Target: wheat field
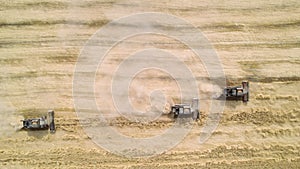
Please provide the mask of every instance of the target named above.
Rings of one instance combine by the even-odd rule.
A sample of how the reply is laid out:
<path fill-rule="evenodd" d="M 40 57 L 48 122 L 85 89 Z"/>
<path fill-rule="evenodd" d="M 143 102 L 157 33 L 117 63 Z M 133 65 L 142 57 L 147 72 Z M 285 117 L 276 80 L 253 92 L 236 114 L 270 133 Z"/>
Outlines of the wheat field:
<path fill-rule="evenodd" d="M 236 0 L 191 1 L 185 0 L 140 1 L 114 0 L 43 0 L 39 1 L 29 0 L 1 0 L 0 13 L 0 102 L 1 106 L 0 137 L 0 168 L 7 168 L 205 168 L 300 168 L 300 162 L 300 20 L 300 2 L 296 0 L 279 1 L 257 0 L 247 2 Z M 159 155 L 147 158 L 128 158 L 114 154 L 97 146 L 85 132 L 78 119 L 74 106 L 72 88 L 74 72 L 77 60 L 84 45 L 94 33 L 106 24 L 121 17 L 141 12 L 159 12 L 176 16 L 184 19 L 200 30 L 213 46 L 220 59 L 229 85 L 239 85 L 242 80 L 248 80 L 250 84 L 250 101 L 246 104 L 236 101 L 227 101 L 217 129 L 205 143 L 200 144 L 198 138 L 207 117 L 209 103 L 201 104 L 201 118 L 186 137 L 175 147 Z M 109 79 L 101 77 L 111 76 L 110 71 L 116 67 L 128 53 L 145 47 L 144 40 L 148 40 L 147 46 L 171 50 L 178 55 L 185 56 L 182 60 L 194 70 L 199 67 L 205 69 L 185 47 L 167 38 L 147 35 L 142 37 L 133 37 L 129 43 L 116 47 L 104 65 L 106 72 L 98 76 L 96 82 L 100 86 L 96 91 L 104 96 L 96 101 L 101 105 L 112 106 L 111 99 L 107 92 Z M 132 84 L 131 97 L 140 99 L 132 102 L 134 106 L 143 109 L 148 102 L 146 98 L 148 90 L 166 85 L 170 95 L 178 92 L 175 83 L 164 74 L 150 71 L 142 73 Z M 147 137 L 161 132 L 172 125 L 173 120 L 167 117 L 147 124 L 132 122 L 122 117 L 115 116 L 110 119 L 111 126 L 120 132 L 131 137 Z M 55 121 L 57 129 L 56 134 L 50 134 L 46 131 L 18 131 L 22 119 L 42 116 L 49 108 L 56 111 Z M 208 92 L 205 83 L 200 83 L 198 91 L 204 95 Z M 207 73 L 195 72 L 198 77 L 206 77 Z M 138 94 L 139 90 L 146 91 L 143 96 Z M 143 84 L 150 84 L 144 88 L 140 89 Z M 180 97 L 175 94 L 171 97 Z"/>

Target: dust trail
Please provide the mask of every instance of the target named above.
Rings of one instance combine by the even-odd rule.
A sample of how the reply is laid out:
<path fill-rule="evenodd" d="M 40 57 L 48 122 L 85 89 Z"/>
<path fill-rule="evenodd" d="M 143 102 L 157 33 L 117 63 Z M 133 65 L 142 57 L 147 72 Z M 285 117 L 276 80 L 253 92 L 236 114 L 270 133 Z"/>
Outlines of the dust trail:
<path fill-rule="evenodd" d="M 0 138 L 5 138 L 11 136 L 15 131 L 15 130 L 19 128 L 18 119 L 15 117 L 17 117 L 15 114 L 15 110 L 9 101 L 8 101 L 4 99 L 0 99 L 0 114 L 1 118 L 0 123 Z"/>

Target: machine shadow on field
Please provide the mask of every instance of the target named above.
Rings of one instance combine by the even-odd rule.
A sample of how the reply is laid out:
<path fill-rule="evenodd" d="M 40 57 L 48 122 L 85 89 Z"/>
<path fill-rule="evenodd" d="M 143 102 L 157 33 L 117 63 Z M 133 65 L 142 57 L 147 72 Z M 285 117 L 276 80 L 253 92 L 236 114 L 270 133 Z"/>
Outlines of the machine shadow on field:
<path fill-rule="evenodd" d="M 31 137 L 33 137 L 37 139 L 41 139 L 47 135 L 49 134 L 48 130 L 34 130 L 30 131 L 26 131 L 28 136 Z"/>
<path fill-rule="evenodd" d="M 237 100 L 226 100 L 225 106 L 230 108 L 233 109 L 237 108 L 239 106 L 248 104 L 246 102 L 242 102 Z"/>

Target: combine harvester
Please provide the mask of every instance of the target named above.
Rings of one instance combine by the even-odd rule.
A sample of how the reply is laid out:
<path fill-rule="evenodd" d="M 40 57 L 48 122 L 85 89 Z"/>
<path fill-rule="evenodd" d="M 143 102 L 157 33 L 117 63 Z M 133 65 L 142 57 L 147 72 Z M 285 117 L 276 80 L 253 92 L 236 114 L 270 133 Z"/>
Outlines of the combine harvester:
<path fill-rule="evenodd" d="M 56 129 L 55 130 L 54 116 L 54 112 L 53 110 L 49 110 L 48 113 L 48 118 L 45 116 L 38 118 L 26 119 L 22 120 L 23 124 L 23 125 L 22 129 L 29 130 L 46 130 L 50 129 L 50 132 L 53 133 L 54 133 Z"/>
<path fill-rule="evenodd" d="M 173 116 L 175 118 L 193 118 L 191 119 L 196 120 L 200 118 L 199 107 L 199 103 L 198 105 L 199 100 L 198 98 L 194 98 L 192 102 L 192 104 L 176 104 L 171 106 L 171 112 L 170 112 Z"/>
<path fill-rule="evenodd" d="M 219 99 L 234 100 L 242 100 L 244 102 L 248 102 L 249 100 L 249 82 L 247 81 L 243 81 L 242 84 L 242 86 L 226 87 L 223 91 L 223 92 L 219 98 Z"/>

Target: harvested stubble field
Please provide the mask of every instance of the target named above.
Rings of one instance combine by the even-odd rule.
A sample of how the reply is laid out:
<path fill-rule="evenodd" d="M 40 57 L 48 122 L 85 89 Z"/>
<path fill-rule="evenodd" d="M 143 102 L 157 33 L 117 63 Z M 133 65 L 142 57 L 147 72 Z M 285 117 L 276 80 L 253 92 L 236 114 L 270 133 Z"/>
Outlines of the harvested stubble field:
<path fill-rule="evenodd" d="M 256 0 L 247 2 L 235 0 L 225 1 L 218 0 L 208 1 L 167 1 L 144 1 L 86 0 L 82 1 L 60 0 L 50 1 L 18 0 L 12 1 L 2 0 L 0 8 L 0 97 L 1 110 L 0 135 L 0 168 L 202 168 L 300 168 L 300 30 L 300 2 L 296 0 L 280 1 L 262 1 Z M 172 119 L 165 117 L 146 124 L 129 121 L 122 117 L 109 116 L 109 110 L 112 105 L 110 95 L 106 93 L 112 70 L 123 60 L 123 56 L 147 47 L 154 47 L 169 50 L 182 58 L 200 80 L 199 91 L 204 100 L 201 106 L 202 119 L 195 123 L 194 127 L 185 139 L 174 148 L 160 155 L 148 158 L 127 158 L 115 155 L 100 148 L 82 130 L 83 126 L 93 125 L 93 121 L 80 125 L 73 104 L 72 83 L 75 66 L 82 47 L 91 36 L 106 23 L 123 16 L 142 12 L 162 12 L 183 18 L 201 30 L 214 47 L 220 57 L 229 85 L 238 84 L 243 80 L 250 81 L 250 101 L 246 104 L 234 101 L 227 102 L 217 129 L 203 145 L 198 142 L 208 111 L 209 104 L 205 102 L 205 94 L 211 92 L 206 81 L 207 75 L 201 62 L 184 46 L 169 38 L 149 35 L 134 37 L 115 47 L 103 65 L 103 71 L 96 76 L 97 92 L 103 95 L 96 100 L 99 105 L 107 105 L 107 115 L 110 119 L 110 125 L 123 134 L 132 137 L 147 137 L 160 133 L 173 124 Z M 175 84 L 166 74 L 149 70 L 141 73 L 132 82 L 132 87 L 129 92 L 132 97 L 132 105 L 139 109 L 147 109 L 148 100 L 147 95 L 151 90 L 167 85 L 167 95 L 176 100 L 178 91 Z M 57 130 L 55 134 L 50 134 L 46 131 L 16 131 L 21 119 L 29 117 L 39 117 L 49 109 L 55 109 Z"/>

